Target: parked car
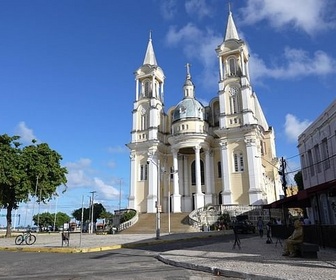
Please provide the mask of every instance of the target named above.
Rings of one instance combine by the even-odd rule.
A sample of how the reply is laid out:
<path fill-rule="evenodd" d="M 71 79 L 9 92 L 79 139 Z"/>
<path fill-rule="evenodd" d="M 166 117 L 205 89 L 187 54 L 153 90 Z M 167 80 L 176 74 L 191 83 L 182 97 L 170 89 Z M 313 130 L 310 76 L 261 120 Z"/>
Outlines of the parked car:
<path fill-rule="evenodd" d="M 232 226 L 237 232 L 238 233 L 255 233 L 256 231 L 255 227 L 252 222 L 251 222 L 247 220 L 242 220 L 244 221 L 236 221 Z"/>

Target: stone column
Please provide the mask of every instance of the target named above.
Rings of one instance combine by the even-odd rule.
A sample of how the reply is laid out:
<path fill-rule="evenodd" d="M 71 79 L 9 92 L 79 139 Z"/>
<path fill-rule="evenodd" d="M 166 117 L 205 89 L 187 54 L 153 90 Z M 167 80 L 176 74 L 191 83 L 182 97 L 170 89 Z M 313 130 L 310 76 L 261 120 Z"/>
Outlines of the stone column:
<path fill-rule="evenodd" d="M 136 211 L 140 210 L 136 204 L 136 195 L 135 193 L 136 185 L 138 174 L 136 171 L 136 156 L 135 152 L 131 152 L 130 156 L 131 164 L 131 177 L 130 188 L 130 192 L 128 200 L 128 208 L 138 210 Z"/>
<path fill-rule="evenodd" d="M 229 160 L 228 149 L 227 145 L 228 145 L 227 141 L 224 141 L 220 143 L 221 149 L 222 169 L 222 204 L 226 205 L 228 204 L 232 204 L 231 189 L 231 184 Z"/>
<path fill-rule="evenodd" d="M 196 185 L 196 192 L 194 196 L 195 208 L 196 209 L 203 207 L 204 207 L 204 194 L 202 193 L 201 184 L 201 174 L 200 155 L 200 151 L 201 147 L 200 146 L 196 146 L 194 147 L 195 153 L 195 159 Z"/>
<path fill-rule="evenodd" d="M 211 204 L 214 202 L 212 201 L 213 195 L 213 191 L 212 187 L 211 178 L 214 176 L 211 176 L 211 172 L 210 157 L 210 150 L 208 149 L 206 150 L 205 151 L 205 179 L 206 189 L 205 200 L 205 204 Z"/>
<path fill-rule="evenodd" d="M 259 158 L 257 149 L 256 144 L 256 139 L 250 137 L 246 137 L 245 140 L 246 145 L 247 149 L 248 173 L 249 179 L 249 203 L 252 205 L 258 205 L 263 204 L 262 196 L 261 183 L 261 174 L 260 170 L 261 164 L 261 159 Z"/>
<path fill-rule="evenodd" d="M 173 213 L 177 213 L 181 212 L 181 196 L 179 192 L 179 176 L 178 159 L 178 155 L 176 150 L 174 149 L 172 150 L 173 156 L 173 165 L 174 171 L 173 178 L 174 186 L 172 198 L 172 211 Z"/>
<path fill-rule="evenodd" d="M 149 171 L 148 178 L 148 186 L 147 207 L 147 213 L 156 213 L 156 209 L 155 205 L 158 198 L 157 195 L 158 174 L 157 159 L 157 155 L 153 153 L 155 152 L 150 152 L 149 158 L 152 158 L 149 161 L 148 167 Z"/>

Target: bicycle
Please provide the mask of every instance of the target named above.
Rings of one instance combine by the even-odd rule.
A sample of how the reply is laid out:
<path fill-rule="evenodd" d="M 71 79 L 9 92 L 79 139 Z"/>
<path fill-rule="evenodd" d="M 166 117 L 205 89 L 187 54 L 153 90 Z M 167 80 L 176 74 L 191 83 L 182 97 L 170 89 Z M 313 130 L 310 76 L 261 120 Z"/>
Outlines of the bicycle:
<path fill-rule="evenodd" d="M 28 245 L 33 245 L 36 241 L 36 236 L 31 233 L 31 231 L 28 231 L 20 235 L 18 235 L 15 239 L 15 243 L 16 245 L 20 245 L 24 242 Z"/>

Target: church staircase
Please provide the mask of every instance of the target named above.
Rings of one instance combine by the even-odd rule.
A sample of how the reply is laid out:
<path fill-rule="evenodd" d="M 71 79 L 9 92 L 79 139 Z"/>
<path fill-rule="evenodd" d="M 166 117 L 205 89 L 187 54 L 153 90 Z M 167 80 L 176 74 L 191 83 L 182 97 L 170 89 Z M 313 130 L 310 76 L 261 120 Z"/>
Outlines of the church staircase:
<path fill-rule="evenodd" d="M 132 226 L 121 232 L 124 234 L 150 234 L 156 232 L 156 213 L 143 213 L 139 214 L 139 218 L 137 222 Z M 170 233 L 179 233 L 198 232 L 198 230 L 193 227 L 189 224 L 189 216 L 188 218 L 189 213 L 170 213 Z M 169 233 L 169 222 L 168 213 L 160 213 L 160 233 L 162 234 Z"/>

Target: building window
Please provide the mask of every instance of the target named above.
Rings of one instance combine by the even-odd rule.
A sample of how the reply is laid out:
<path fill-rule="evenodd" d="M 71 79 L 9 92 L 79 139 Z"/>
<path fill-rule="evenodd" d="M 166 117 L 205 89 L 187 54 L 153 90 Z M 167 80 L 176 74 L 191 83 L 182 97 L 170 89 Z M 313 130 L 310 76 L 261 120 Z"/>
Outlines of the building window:
<path fill-rule="evenodd" d="M 265 144 L 261 139 L 260 141 L 261 155 L 264 156 L 265 154 Z"/>
<path fill-rule="evenodd" d="M 301 164 L 303 173 L 302 173 L 304 180 L 307 176 L 307 169 L 304 155 L 301 155 Z"/>
<path fill-rule="evenodd" d="M 323 167 L 325 170 L 330 168 L 330 161 L 329 154 L 328 143 L 327 138 L 324 138 L 322 141 L 322 146 L 321 144 L 322 151 L 322 155 Z"/>
<path fill-rule="evenodd" d="M 197 162 L 193 161 L 191 167 L 191 173 L 192 185 L 196 185 L 196 163 Z M 200 161 L 201 177 L 201 185 L 204 185 L 204 165 L 202 160 Z"/>
<path fill-rule="evenodd" d="M 146 164 L 144 165 L 140 165 L 140 179 L 141 181 L 146 180 L 147 180 L 147 175 L 148 165 Z"/>
<path fill-rule="evenodd" d="M 236 95 L 232 96 L 230 98 L 230 108 L 231 114 L 234 114 L 239 112 L 239 109 L 238 96 Z"/>
<path fill-rule="evenodd" d="M 150 83 L 149 81 L 145 81 L 144 84 L 144 95 L 147 97 L 151 96 L 150 95 Z"/>
<path fill-rule="evenodd" d="M 140 122 L 141 120 L 140 129 L 141 130 L 146 130 L 148 127 L 148 113 L 144 113 L 146 114 L 142 114 L 141 117 Z"/>
<path fill-rule="evenodd" d="M 321 157 L 319 147 L 320 146 L 316 145 L 314 147 L 314 151 L 316 166 L 317 173 L 320 173 L 321 171 Z"/>
<path fill-rule="evenodd" d="M 220 160 L 217 164 L 218 178 L 222 178 L 222 169 Z"/>
<path fill-rule="evenodd" d="M 234 171 L 236 172 L 240 172 L 244 171 L 244 160 L 243 155 L 240 151 L 239 153 L 234 153 Z"/>
<path fill-rule="evenodd" d="M 237 66 L 236 68 L 237 62 L 236 64 L 236 59 L 232 57 L 233 58 L 229 58 L 228 62 L 229 66 L 229 76 L 235 76 L 237 71 Z"/>
<path fill-rule="evenodd" d="M 310 175 L 313 176 L 315 175 L 314 166 L 313 158 L 312 153 L 312 151 L 310 150 L 308 150 L 308 164 L 310 172 Z"/>

